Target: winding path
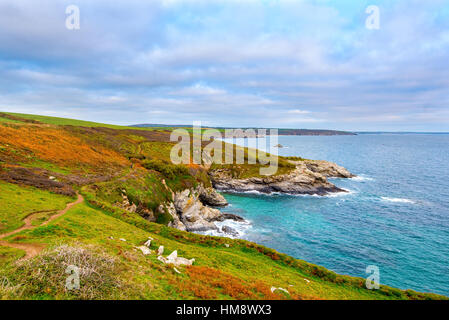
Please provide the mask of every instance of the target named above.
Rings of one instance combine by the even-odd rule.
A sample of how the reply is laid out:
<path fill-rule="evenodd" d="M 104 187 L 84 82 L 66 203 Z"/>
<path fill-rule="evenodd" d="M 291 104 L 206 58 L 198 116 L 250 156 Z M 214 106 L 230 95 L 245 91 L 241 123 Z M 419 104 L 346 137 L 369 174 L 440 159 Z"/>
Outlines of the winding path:
<path fill-rule="evenodd" d="M 69 210 L 76 205 L 82 203 L 84 200 L 83 196 L 77 193 L 77 200 L 73 202 L 68 204 L 63 210 L 57 211 L 56 214 L 51 216 L 47 221 L 42 224 L 38 226 L 33 226 L 32 221 L 33 217 L 37 214 L 45 212 L 52 212 L 50 211 L 43 211 L 35 212 L 28 216 L 23 220 L 25 224 L 21 227 L 13 231 L 4 234 L 0 234 L 0 239 L 3 239 L 7 237 L 18 233 L 22 231 L 27 230 L 33 229 L 40 226 L 46 225 L 50 222 L 59 217 L 63 215 Z M 35 256 L 41 252 L 45 248 L 45 244 L 21 243 L 12 243 L 4 240 L 0 240 L 0 245 L 17 249 L 24 250 L 27 254 L 21 259 L 28 259 Z"/>

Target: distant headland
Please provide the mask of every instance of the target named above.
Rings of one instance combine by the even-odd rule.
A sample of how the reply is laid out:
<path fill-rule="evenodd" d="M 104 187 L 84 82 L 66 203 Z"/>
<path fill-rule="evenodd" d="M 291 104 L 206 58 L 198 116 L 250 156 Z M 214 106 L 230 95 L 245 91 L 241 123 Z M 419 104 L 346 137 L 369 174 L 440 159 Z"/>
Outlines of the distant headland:
<path fill-rule="evenodd" d="M 300 129 L 280 128 L 276 128 L 279 135 L 296 135 L 301 136 L 299 135 L 308 136 L 326 136 L 347 135 L 356 135 L 356 133 L 345 131 L 330 130 L 318 129 Z M 152 128 L 191 128 L 193 125 L 178 125 L 156 124 L 136 124 L 129 127 Z M 228 129 L 232 129 L 234 128 L 218 127 L 208 127 L 220 130 Z M 246 127 L 241 129 L 247 129 Z"/>

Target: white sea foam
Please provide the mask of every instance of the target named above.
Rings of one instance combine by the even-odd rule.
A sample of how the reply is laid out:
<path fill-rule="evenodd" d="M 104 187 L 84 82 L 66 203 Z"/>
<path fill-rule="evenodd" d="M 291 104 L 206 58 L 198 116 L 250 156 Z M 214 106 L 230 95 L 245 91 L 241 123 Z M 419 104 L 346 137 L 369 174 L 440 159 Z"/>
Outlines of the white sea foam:
<path fill-rule="evenodd" d="M 416 202 L 414 201 L 409 199 L 401 198 L 383 197 L 381 197 L 381 200 L 386 202 L 403 203 L 409 203 L 413 204 Z"/>
<path fill-rule="evenodd" d="M 357 181 L 373 181 L 374 179 L 365 175 L 361 174 L 362 175 L 358 175 L 352 178 L 350 178 L 350 180 Z"/>
<path fill-rule="evenodd" d="M 324 197 L 332 197 L 330 198 L 336 197 L 340 197 L 345 196 L 352 195 L 357 193 L 358 192 L 353 190 L 342 188 L 340 189 L 342 189 L 346 192 L 338 192 L 325 195 Z"/>
<path fill-rule="evenodd" d="M 215 224 L 218 228 L 220 230 L 210 230 L 203 232 L 198 232 L 199 234 L 224 237 L 235 239 L 236 238 L 242 238 L 243 236 L 252 226 L 250 221 L 236 221 L 228 219 L 220 222 L 215 222 Z M 233 235 L 222 231 L 222 227 L 224 227 L 225 226 L 232 228 L 232 229 L 237 232 L 237 235 Z"/>
<path fill-rule="evenodd" d="M 343 192 L 335 192 L 324 195 L 314 194 L 292 194 L 280 192 L 274 192 L 266 193 L 255 190 L 243 191 L 228 190 L 224 190 L 221 192 L 236 194 L 249 194 L 261 196 L 269 196 L 267 197 L 274 196 L 297 197 L 302 197 L 307 198 L 311 197 L 315 198 L 338 197 L 350 195 L 357 193 L 356 191 L 348 189 L 342 188 L 341 189 L 345 191 Z"/>

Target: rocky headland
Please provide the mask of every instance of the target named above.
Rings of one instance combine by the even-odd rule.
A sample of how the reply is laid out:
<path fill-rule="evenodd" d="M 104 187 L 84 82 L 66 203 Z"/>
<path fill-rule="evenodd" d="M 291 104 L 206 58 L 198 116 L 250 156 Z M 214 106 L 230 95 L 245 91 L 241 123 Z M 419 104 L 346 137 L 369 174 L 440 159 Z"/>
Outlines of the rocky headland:
<path fill-rule="evenodd" d="M 236 192 L 251 192 L 255 191 L 268 194 L 273 193 L 281 193 L 295 195 L 301 194 L 318 195 L 325 195 L 337 192 L 347 192 L 329 182 L 327 178 L 350 178 L 355 176 L 344 168 L 332 162 L 317 160 L 302 160 L 300 161 L 289 161 L 297 166 L 293 171 L 287 174 L 262 177 L 253 177 L 245 179 L 236 179 L 232 177 L 232 173 L 226 169 L 218 169 L 210 171 L 209 174 L 214 188 L 221 191 Z"/>

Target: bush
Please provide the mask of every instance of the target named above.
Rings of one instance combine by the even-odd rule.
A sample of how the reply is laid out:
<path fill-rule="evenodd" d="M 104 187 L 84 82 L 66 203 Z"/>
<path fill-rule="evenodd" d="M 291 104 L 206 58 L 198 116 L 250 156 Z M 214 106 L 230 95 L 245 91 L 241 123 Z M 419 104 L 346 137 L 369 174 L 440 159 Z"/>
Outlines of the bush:
<path fill-rule="evenodd" d="M 142 166 L 149 170 L 153 170 L 158 172 L 165 176 L 165 177 L 170 179 L 174 179 L 179 176 L 185 176 L 189 175 L 189 171 L 187 167 L 183 165 L 177 165 L 169 163 L 165 161 L 157 160 L 148 160 L 143 162 Z"/>
<path fill-rule="evenodd" d="M 13 298 L 29 297 L 39 299 L 46 298 L 83 299 L 109 299 L 117 295 L 121 284 L 116 276 L 117 268 L 117 259 L 102 252 L 91 246 L 75 246 L 61 245 L 45 252 L 31 260 L 26 260 L 19 264 L 13 274 L 14 282 L 20 284 L 15 286 L 9 285 L 10 289 L 20 286 L 20 293 Z M 66 273 L 67 267 L 72 265 L 79 268 L 80 289 L 68 290 L 65 287 L 68 274 Z"/>

